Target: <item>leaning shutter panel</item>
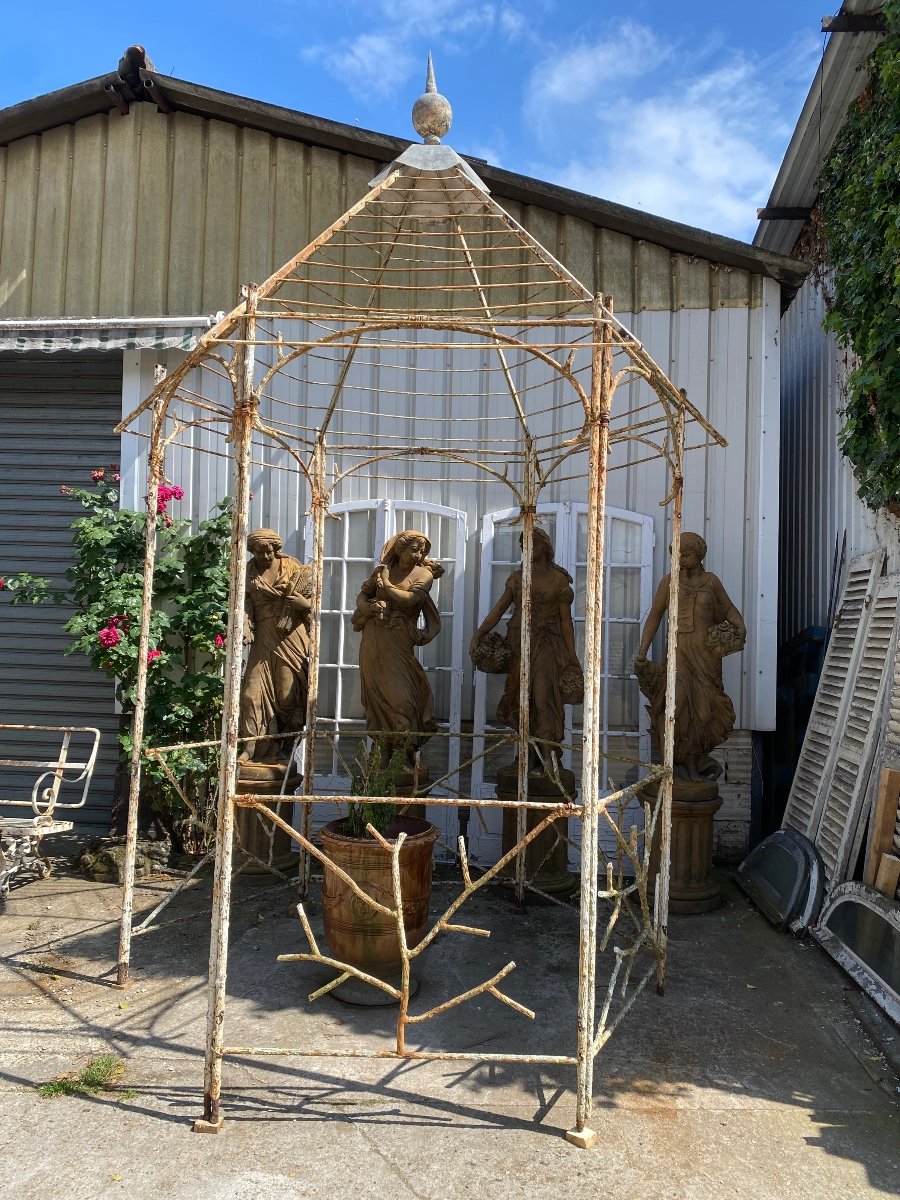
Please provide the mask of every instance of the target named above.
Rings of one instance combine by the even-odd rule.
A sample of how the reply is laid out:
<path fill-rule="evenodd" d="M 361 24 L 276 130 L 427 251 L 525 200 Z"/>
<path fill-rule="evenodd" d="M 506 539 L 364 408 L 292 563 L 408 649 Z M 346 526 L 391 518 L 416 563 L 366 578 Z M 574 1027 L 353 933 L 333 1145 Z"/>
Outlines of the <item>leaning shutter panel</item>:
<path fill-rule="evenodd" d="M 870 814 L 865 880 L 869 885 L 875 885 L 881 860 L 886 853 L 900 858 L 900 792 L 893 779 L 884 778 L 900 771 L 900 618 L 895 624 L 885 688 L 886 694 L 882 707 L 885 713 L 880 744 L 869 781 L 867 810 Z M 900 884 L 896 893 L 900 897 Z"/>
<path fill-rule="evenodd" d="M 812 839 L 818 825 L 833 760 L 834 738 L 846 705 L 846 683 L 854 671 L 862 635 L 868 618 L 868 607 L 885 558 L 882 550 L 853 559 L 849 566 L 847 578 L 826 654 L 811 715 L 782 823 Z"/>
<path fill-rule="evenodd" d="M 860 651 L 848 693 L 846 714 L 836 740 L 834 767 L 830 785 L 826 790 L 820 823 L 813 839 L 822 857 L 827 881 L 830 887 L 844 880 L 854 847 L 858 850 L 857 834 L 869 776 L 874 758 L 900 590 L 900 578 L 896 576 L 879 581 L 860 645 Z"/>

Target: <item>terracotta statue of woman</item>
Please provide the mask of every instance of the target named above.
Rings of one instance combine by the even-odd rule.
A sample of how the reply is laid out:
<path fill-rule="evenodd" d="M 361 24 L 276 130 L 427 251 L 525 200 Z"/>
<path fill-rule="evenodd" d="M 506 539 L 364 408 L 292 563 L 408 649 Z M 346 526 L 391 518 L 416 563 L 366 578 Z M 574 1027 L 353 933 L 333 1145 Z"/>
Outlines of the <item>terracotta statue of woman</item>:
<path fill-rule="evenodd" d="M 352 628 L 362 634 L 359 660 L 362 703 L 365 715 L 367 732 L 374 738 L 381 736 L 385 763 L 397 749 L 403 750 L 409 769 L 414 767 L 415 752 L 437 728 L 430 681 L 413 651 L 435 639 L 441 627 L 440 615 L 429 593 L 435 580 L 443 574 L 443 566 L 427 557 L 432 546 L 425 534 L 412 529 L 396 534 L 383 547 L 380 564 L 362 586 L 352 619 Z"/>
<path fill-rule="evenodd" d="M 722 686 L 722 655 L 741 649 L 747 634 L 743 620 L 717 576 L 702 569 L 707 547 L 705 540 L 696 533 L 683 533 L 680 545 L 679 598 L 676 652 L 674 755 L 675 774 L 682 779 L 715 781 L 723 770 L 709 752 L 726 741 L 735 724 L 734 705 Z M 648 661 L 647 653 L 668 608 L 669 573 L 661 580 L 645 624 L 634 664 L 641 690 L 650 702 L 647 707 L 660 751 L 664 740 L 665 690 L 665 666 Z"/>
<path fill-rule="evenodd" d="M 565 729 L 565 683 L 575 678 L 583 686 L 582 670 L 576 655 L 572 608 L 574 598 L 571 575 L 554 562 L 554 548 L 549 535 L 537 526 L 533 532 L 531 597 L 532 603 L 529 729 L 530 737 L 537 740 L 539 752 L 532 748 L 529 758 L 529 769 L 536 774 L 543 774 L 541 759 L 562 743 Z M 506 684 L 497 709 L 497 720 L 517 731 L 519 727 L 522 593 L 522 572 L 519 568 L 508 577 L 503 594 L 475 632 L 469 649 L 472 654 L 481 638 L 497 625 L 511 607 L 512 613 L 506 630 L 512 656 L 506 677 Z"/>
<path fill-rule="evenodd" d="M 240 737 L 246 739 L 238 762 L 285 762 L 288 745 L 269 735 L 303 729 L 306 715 L 312 577 L 310 566 L 282 552 L 282 539 L 274 529 L 258 529 L 248 536 L 248 549 L 253 556 L 247 567 L 244 641 L 250 648 L 242 680 L 240 718 Z"/>

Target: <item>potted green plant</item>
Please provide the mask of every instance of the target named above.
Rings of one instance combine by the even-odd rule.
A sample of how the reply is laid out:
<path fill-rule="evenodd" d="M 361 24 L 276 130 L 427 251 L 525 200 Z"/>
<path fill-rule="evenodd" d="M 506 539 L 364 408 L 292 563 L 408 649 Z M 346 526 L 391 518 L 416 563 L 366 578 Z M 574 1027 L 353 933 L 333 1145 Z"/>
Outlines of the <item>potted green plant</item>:
<path fill-rule="evenodd" d="M 146 747 L 210 742 L 214 745 L 186 748 L 166 755 L 165 765 L 151 755 L 143 761 L 140 820 L 145 827 L 153 817 L 168 831 L 177 849 L 202 850 L 217 788 L 218 749 L 215 743 L 221 716 L 227 611 L 230 519 L 226 500 L 197 528 L 169 512 L 185 495 L 177 484 L 163 484 L 159 490 L 154 605 L 151 617 L 144 741 Z M 63 627 L 71 639 L 65 653 L 81 653 L 113 683 L 122 714 L 119 737 L 124 765 L 131 751 L 145 550 L 146 513 L 121 508 L 119 470 L 115 464 L 93 470 L 89 487 L 61 486 L 60 491 L 85 511 L 71 523 L 73 555 L 64 587 L 55 587 L 48 578 L 23 572 L 0 581 L 14 605 L 52 603 L 73 609 Z M 121 770 L 112 824 L 124 823 L 125 770 Z M 187 810 L 184 796 L 197 819 Z"/>
<path fill-rule="evenodd" d="M 427 930 L 433 863 L 433 848 L 439 832 L 430 822 L 407 814 L 399 803 L 366 803 L 366 797 L 398 797 L 399 783 L 407 763 L 406 747 L 394 747 L 386 754 L 383 739 L 377 739 L 369 752 L 362 748 L 352 771 L 351 794 L 361 798 L 350 806 L 346 816 L 325 826 L 319 833 L 321 845 L 332 861 L 356 882 L 365 893 L 386 907 L 394 908 L 391 853 L 384 843 L 393 843 L 402 832 L 406 834 L 399 857 L 404 929 L 408 947 L 416 946 Z M 364 902 L 335 871 L 325 868 L 322 895 L 325 936 L 335 958 L 382 978 L 394 972 L 402 959 L 395 920 Z M 381 840 L 371 835 L 370 828 L 381 834 Z"/>

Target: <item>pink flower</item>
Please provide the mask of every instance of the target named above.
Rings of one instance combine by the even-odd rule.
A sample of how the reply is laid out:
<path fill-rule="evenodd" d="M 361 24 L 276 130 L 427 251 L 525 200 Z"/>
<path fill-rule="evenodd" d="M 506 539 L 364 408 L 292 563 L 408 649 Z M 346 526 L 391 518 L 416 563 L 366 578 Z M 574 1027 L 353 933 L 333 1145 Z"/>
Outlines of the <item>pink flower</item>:
<path fill-rule="evenodd" d="M 216 648 L 221 649 L 225 644 L 225 638 L 221 634 L 217 634 L 214 639 L 214 644 Z"/>
<path fill-rule="evenodd" d="M 181 486 L 161 484 L 158 489 L 157 510 L 159 514 L 165 513 L 167 505 L 170 500 L 181 500 L 184 496 L 184 492 Z"/>
<path fill-rule="evenodd" d="M 110 471 L 119 471 L 119 463 L 111 463 L 107 466 Z"/>
<path fill-rule="evenodd" d="M 109 625 L 101 630 L 98 635 L 98 639 L 103 647 L 107 648 L 111 648 L 117 645 L 120 640 L 120 635 L 118 630 L 114 625 Z"/>
<path fill-rule="evenodd" d="M 151 649 L 147 655 L 147 661 L 149 665 L 157 658 L 162 657 L 162 652 L 158 649 Z"/>
<path fill-rule="evenodd" d="M 121 477 L 119 473 L 115 472 L 112 477 L 115 482 L 119 484 Z"/>
<path fill-rule="evenodd" d="M 59 489 L 60 494 L 66 495 L 71 492 L 71 488 L 66 485 L 61 485 Z"/>
<path fill-rule="evenodd" d="M 0 577 L 0 590 L 2 590 L 5 586 L 5 582 L 2 577 L 1 579 Z"/>
<path fill-rule="evenodd" d="M 105 469 L 101 468 L 91 472 L 91 478 L 94 483 L 101 483 L 105 478 Z"/>

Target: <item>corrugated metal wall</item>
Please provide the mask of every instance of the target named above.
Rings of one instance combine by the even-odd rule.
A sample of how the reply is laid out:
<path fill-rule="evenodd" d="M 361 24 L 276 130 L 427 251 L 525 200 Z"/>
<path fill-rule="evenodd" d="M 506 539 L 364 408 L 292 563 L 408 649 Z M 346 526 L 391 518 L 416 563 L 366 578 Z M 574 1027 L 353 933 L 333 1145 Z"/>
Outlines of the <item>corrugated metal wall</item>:
<path fill-rule="evenodd" d="M 824 302 L 813 281 L 807 280 L 784 316 L 782 324 L 782 413 L 780 574 L 783 594 L 779 608 L 779 641 L 785 641 L 810 625 L 825 624 L 836 550 L 846 533 L 846 560 L 882 546 L 888 553 L 888 572 L 900 571 L 900 523 L 888 514 L 874 514 L 857 499 L 852 469 L 837 447 L 846 357 L 831 335 L 823 332 Z"/>
<path fill-rule="evenodd" d="M 653 354 L 729 439 L 727 449 L 700 450 L 688 455 L 684 508 L 685 528 L 701 532 L 709 544 L 707 567 L 719 576 L 746 619 L 749 632 L 747 651 L 724 660 L 725 685 L 735 702 L 739 729 L 765 729 L 774 726 L 777 492 L 778 285 L 757 279 L 740 283 L 755 290 L 756 304 L 620 314 Z M 430 459 L 378 465 L 346 481 L 332 498 L 336 502 L 382 498 L 399 501 L 425 501 L 462 509 L 467 515 L 469 536 L 466 601 L 469 633 L 475 624 L 478 538 L 483 516 L 513 503 L 510 491 L 497 482 L 472 482 L 473 469 Z M 289 552 L 302 554 L 304 514 L 309 500 L 298 471 L 270 470 L 260 464 L 253 477 L 252 525 L 272 525 L 282 531 Z M 667 488 L 665 465 L 660 460 L 609 472 L 608 504 L 653 517 L 655 525 L 654 577 L 657 581 L 666 570 L 669 510 L 659 507 Z M 173 449 L 167 464 L 168 475 L 188 491 L 179 511 L 201 517 L 210 501 L 226 495 L 230 478 L 221 438 L 190 430 L 183 440 L 216 449 L 217 456 Z M 453 357 L 460 373 L 444 371 L 440 381 L 446 413 L 491 414 L 493 438 L 515 437 L 515 431 L 497 423 L 498 404 L 486 391 L 494 385 L 478 375 L 479 352 L 467 351 Z M 129 503 L 138 504 L 143 493 L 143 440 L 129 437 L 122 452 Z M 126 355 L 126 385 L 135 402 L 151 388 L 155 354 Z M 360 386 L 391 389 L 391 412 L 398 413 L 397 382 L 390 367 L 372 365 L 358 372 Z M 585 481 L 574 479 L 546 488 L 540 499 L 550 502 L 585 501 Z M 435 436 L 433 427 L 415 433 L 416 398 L 408 398 L 408 418 L 395 417 L 394 435 Z M 369 392 L 353 390 L 356 366 L 347 378 L 346 405 L 353 410 L 369 402 Z M 256 457 L 261 464 L 288 464 L 284 451 L 261 444 Z M 362 412 L 346 418 L 338 411 L 335 430 L 348 420 L 362 427 L 376 418 Z M 302 370 L 328 378 L 329 364 L 311 361 Z M 194 377 L 189 387 L 212 394 L 213 381 Z M 302 398 L 302 386 L 292 383 L 295 401 Z M 634 447 L 631 458 L 644 458 L 644 448 Z"/>
<path fill-rule="evenodd" d="M 241 284 L 264 279 L 363 196 L 382 163 L 183 113 L 163 115 L 150 104 L 135 104 L 126 118 L 114 111 L 19 140 L 0 150 L 0 317 L 197 314 L 232 308 Z M 756 303 L 749 274 L 683 255 L 546 210 L 509 202 L 507 209 L 588 286 L 612 293 L 621 312 L 744 307 Z"/>
<path fill-rule="evenodd" d="M 70 560 L 70 524 L 83 510 L 59 492 L 60 485 L 81 486 L 89 483 L 91 469 L 119 461 L 119 439 L 113 432 L 121 404 L 121 355 L 0 356 L 0 576 L 22 571 L 48 576 L 60 587 Z M 101 729 L 101 747 L 92 787 L 80 824 L 108 827 L 118 749 L 113 686 L 79 655 L 64 656 L 69 639 L 62 627 L 72 610 L 55 605 L 14 607 L 8 603 L 9 592 L 0 593 L 0 722 L 96 725 Z M 12 772 L 2 778 L 4 792 L 14 778 L 21 784 L 22 775 Z M 3 755 L 16 752 L 5 747 Z"/>

